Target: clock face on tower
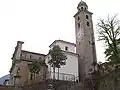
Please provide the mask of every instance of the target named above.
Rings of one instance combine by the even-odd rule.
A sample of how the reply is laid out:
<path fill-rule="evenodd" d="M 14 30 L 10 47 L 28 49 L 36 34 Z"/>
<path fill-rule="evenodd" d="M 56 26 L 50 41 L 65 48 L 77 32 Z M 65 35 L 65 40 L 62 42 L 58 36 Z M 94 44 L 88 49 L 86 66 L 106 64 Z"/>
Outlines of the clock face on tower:
<path fill-rule="evenodd" d="M 81 42 L 81 40 L 83 40 L 84 33 L 82 28 L 80 28 L 80 29 L 77 33 L 77 41 Z"/>

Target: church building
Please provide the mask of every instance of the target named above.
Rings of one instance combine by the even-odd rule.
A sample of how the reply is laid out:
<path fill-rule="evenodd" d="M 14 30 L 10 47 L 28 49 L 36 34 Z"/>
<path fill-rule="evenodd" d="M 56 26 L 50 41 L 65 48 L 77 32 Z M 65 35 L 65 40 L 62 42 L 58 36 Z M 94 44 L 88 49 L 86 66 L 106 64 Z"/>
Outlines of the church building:
<path fill-rule="evenodd" d="M 51 44 L 50 44 L 49 48 L 52 49 L 54 45 L 59 45 L 61 49 L 65 54 L 67 56 L 66 65 L 62 66 L 59 71 L 60 71 L 59 79 L 63 80 L 68 80 L 72 79 L 76 77 L 79 77 L 79 81 L 80 80 L 84 79 L 89 76 L 90 70 L 93 68 L 92 63 L 97 61 L 96 56 L 96 52 L 94 34 L 93 28 L 92 15 L 93 13 L 88 10 L 88 6 L 85 2 L 81 0 L 77 7 L 77 12 L 74 16 L 75 20 L 75 29 L 76 43 L 73 43 L 62 40 L 56 40 Z M 29 80 L 31 80 L 31 73 L 30 73 L 28 65 L 31 64 L 32 61 L 37 60 L 41 60 L 41 61 L 46 63 L 46 65 L 42 66 L 42 68 L 39 73 L 38 77 L 41 77 L 41 79 L 36 79 L 39 80 L 44 80 L 46 73 L 50 79 L 51 77 L 52 79 L 52 68 L 48 63 L 49 59 L 50 59 L 48 54 L 43 54 L 22 50 L 22 44 L 25 42 L 19 41 L 18 40 L 17 45 L 13 54 L 12 60 L 13 60 L 12 66 L 10 72 L 10 84 L 18 84 L 23 85 L 26 83 L 30 83 Z M 57 78 L 57 69 L 56 71 L 56 80 Z M 37 75 L 36 76 L 37 78 Z"/>

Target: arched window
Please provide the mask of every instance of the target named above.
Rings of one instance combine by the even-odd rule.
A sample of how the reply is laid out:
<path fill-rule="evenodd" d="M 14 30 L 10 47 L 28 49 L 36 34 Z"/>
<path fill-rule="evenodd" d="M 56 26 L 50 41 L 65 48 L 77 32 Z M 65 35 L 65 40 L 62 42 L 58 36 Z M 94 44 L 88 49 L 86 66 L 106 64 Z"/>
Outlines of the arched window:
<path fill-rule="evenodd" d="M 34 79 L 33 78 L 33 74 L 30 74 L 30 80 Z"/>
<path fill-rule="evenodd" d="M 66 46 L 65 45 L 65 50 L 68 51 L 68 47 Z"/>
<path fill-rule="evenodd" d="M 19 73 L 20 69 L 20 67 L 18 67 L 17 71 L 17 75 Z"/>
<path fill-rule="evenodd" d="M 78 23 L 78 29 L 80 27 L 80 23 Z"/>
<path fill-rule="evenodd" d="M 91 44 L 90 40 L 89 43 L 90 44 Z"/>
<path fill-rule="evenodd" d="M 83 7 L 81 7 L 81 10 L 83 10 Z"/>
<path fill-rule="evenodd" d="M 89 17 L 90 16 L 86 15 L 86 19 L 89 19 Z"/>
<path fill-rule="evenodd" d="M 80 20 L 79 16 L 78 18 L 78 22 Z"/>
<path fill-rule="evenodd" d="M 89 22 L 85 23 L 88 25 L 86 26 L 90 26 Z"/>
<path fill-rule="evenodd" d="M 32 55 L 30 55 L 30 60 L 32 57 Z"/>

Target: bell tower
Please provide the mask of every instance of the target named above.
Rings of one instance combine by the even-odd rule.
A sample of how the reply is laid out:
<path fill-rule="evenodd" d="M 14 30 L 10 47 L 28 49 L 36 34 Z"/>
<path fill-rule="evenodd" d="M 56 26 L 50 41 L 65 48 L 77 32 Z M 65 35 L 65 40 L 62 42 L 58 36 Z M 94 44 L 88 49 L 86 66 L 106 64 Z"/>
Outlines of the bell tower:
<path fill-rule="evenodd" d="M 93 25 L 92 18 L 92 14 L 94 14 L 88 11 L 88 7 L 86 3 L 85 2 L 81 0 L 81 1 L 78 5 L 77 9 L 78 9 L 77 13 L 74 15 L 75 21 L 75 27 L 76 43 L 76 52 L 79 56 L 78 65 L 79 66 L 78 71 L 79 69 L 79 75 L 80 79 L 83 79 L 88 76 L 89 73 L 91 68 L 92 68 L 92 64 L 95 60 L 95 62 L 97 61 L 96 56 L 95 42 L 94 37 Z"/>

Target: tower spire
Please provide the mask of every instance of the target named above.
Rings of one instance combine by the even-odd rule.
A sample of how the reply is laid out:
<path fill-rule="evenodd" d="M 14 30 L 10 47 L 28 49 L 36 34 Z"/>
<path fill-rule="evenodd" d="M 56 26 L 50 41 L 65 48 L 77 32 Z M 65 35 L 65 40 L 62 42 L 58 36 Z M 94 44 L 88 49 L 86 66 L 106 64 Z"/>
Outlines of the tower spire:
<path fill-rule="evenodd" d="M 84 0 L 81 0 L 79 4 L 78 5 L 77 9 L 80 10 L 87 10 L 88 8 L 87 4 L 85 3 L 87 2 L 82 1 Z"/>

